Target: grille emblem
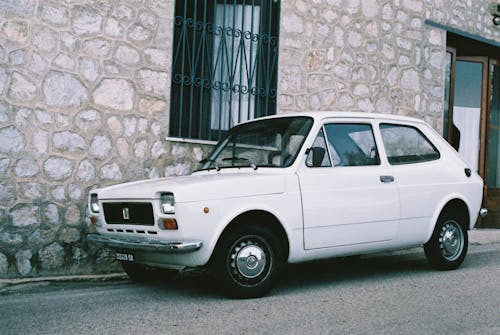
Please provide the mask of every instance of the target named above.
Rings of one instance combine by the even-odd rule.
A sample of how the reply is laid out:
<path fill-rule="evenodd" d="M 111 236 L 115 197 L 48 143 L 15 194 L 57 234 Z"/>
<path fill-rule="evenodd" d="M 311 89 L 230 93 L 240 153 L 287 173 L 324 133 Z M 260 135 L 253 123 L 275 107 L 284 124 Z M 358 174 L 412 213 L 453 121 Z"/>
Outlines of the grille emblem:
<path fill-rule="evenodd" d="M 129 220 L 130 218 L 129 208 L 123 208 L 122 213 L 123 219 L 125 220 Z"/>

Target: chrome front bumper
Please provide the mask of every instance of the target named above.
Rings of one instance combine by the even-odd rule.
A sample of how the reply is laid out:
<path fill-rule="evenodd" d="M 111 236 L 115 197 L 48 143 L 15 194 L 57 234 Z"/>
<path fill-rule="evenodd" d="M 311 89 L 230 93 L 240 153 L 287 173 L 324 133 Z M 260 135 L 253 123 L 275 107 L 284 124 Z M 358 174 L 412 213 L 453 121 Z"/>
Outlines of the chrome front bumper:
<path fill-rule="evenodd" d="M 120 250 L 131 250 L 156 252 L 175 253 L 179 253 L 192 252 L 200 249 L 203 243 L 197 240 L 162 242 L 164 241 L 152 241 L 143 238 L 126 236 L 126 238 L 120 238 L 97 234 L 89 234 L 87 237 L 89 244 Z"/>

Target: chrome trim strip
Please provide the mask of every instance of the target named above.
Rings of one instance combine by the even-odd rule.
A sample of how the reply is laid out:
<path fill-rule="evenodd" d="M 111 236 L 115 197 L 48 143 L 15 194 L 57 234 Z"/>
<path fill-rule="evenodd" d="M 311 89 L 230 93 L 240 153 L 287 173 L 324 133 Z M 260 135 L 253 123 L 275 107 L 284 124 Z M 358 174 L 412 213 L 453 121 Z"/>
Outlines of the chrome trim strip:
<path fill-rule="evenodd" d="M 149 251 L 172 253 L 192 252 L 201 248 L 204 242 L 197 240 L 176 241 L 166 242 L 156 240 L 152 241 L 140 238 L 132 238 L 128 236 L 122 239 L 115 237 L 96 234 L 89 234 L 87 237 L 89 244 L 94 245 L 111 248 L 112 249 L 128 250 Z"/>

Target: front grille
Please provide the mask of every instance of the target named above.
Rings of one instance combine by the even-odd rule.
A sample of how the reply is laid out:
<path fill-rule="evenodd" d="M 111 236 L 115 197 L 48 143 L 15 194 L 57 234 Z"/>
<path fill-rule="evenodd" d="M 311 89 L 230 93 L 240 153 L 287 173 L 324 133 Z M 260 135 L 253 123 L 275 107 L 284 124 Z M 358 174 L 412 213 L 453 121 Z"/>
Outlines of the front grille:
<path fill-rule="evenodd" d="M 154 226 L 154 219 L 152 205 L 151 203 L 104 203 L 103 206 L 104 216 L 107 224 L 120 224 L 137 225 Z"/>

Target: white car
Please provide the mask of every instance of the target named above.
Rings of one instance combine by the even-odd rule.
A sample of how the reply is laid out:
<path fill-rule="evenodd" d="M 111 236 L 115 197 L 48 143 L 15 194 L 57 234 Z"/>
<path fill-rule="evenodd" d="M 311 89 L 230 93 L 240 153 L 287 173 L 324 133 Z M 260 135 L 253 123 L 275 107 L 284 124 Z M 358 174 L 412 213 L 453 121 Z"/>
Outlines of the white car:
<path fill-rule="evenodd" d="M 258 119 L 235 126 L 191 175 L 133 182 L 92 190 L 89 195 L 90 218 L 98 233 L 88 235 L 89 242 L 115 250 L 117 258 L 132 279 L 143 280 L 154 270 L 159 268 L 175 270 L 207 266 L 214 271 L 226 293 L 239 297 L 258 297 L 268 292 L 284 264 L 327 258 L 398 249 L 423 245 L 429 264 L 438 269 L 455 269 L 463 262 L 468 246 L 467 230 L 473 228 L 479 214 L 485 215 L 487 211 L 481 208 L 483 181 L 442 137 L 423 121 L 406 117 L 361 113 L 316 112 L 275 116 Z"/>

